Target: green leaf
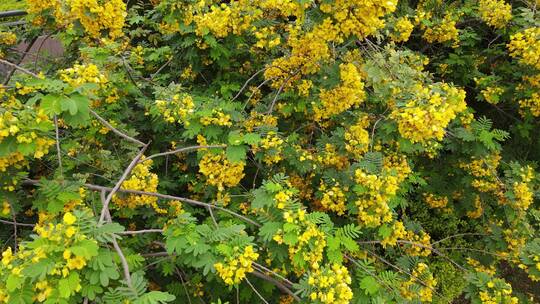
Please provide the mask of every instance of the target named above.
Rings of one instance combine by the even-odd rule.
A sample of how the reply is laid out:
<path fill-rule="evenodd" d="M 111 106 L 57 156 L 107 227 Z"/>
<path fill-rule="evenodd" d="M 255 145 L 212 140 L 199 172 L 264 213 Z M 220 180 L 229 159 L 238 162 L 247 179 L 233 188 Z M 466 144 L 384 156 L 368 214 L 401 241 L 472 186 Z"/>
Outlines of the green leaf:
<path fill-rule="evenodd" d="M 60 95 L 56 94 L 48 94 L 42 98 L 40 105 L 40 108 L 48 115 L 57 115 L 62 113 L 62 109 L 61 102 L 62 97 Z"/>
<path fill-rule="evenodd" d="M 80 283 L 80 279 L 78 273 L 76 272 L 71 272 L 67 277 L 59 280 L 58 285 L 58 289 L 59 293 L 62 298 L 69 298 L 78 288 Z"/>
<path fill-rule="evenodd" d="M 143 295 L 132 303 L 137 304 L 160 304 L 170 302 L 176 299 L 176 297 L 175 296 L 165 292 L 157 291 L 152 291 Z"/>
<path fill-rule="evenodd" d="M 283 223 L 277 222 L 267 222 L 263 224 L 263 225 L 259 230 L 259 234 L 262 238 L 263 240 L 267 242 L 271 240 L 276 233 L 281 227 Z"/>
<path fill-rule="evenodd" d="M 362 279 L 360 283 L 360 287 L 365 290 L 366 295 L 373 295 L 377 293 L 379 291 L 380 287 L 378 283 L 375 279 L 375 278 L 371 276 L 367 276 Z"/>
<path fill-rule="evenodd" d="M 6 287 L 9 292 L 11 292 L 21 287 L 24 281 L 24 278 L 20 276 L 12 274 L 10 274 L 7 279 L 6 282 Z"/>
<path fill-rule="evenodd" d="M 98 255 L 98 251 L 99 247 L 96 243 L 96 242 L 89 240 L 82 240 L 76 243 L 78 244 L 69 248 L 75 255 L 84 257 L 87 260 L 93 257 Z"/>
<path fill-rule="evenodd" d="M 226 150 L 226 153 L 228 160 L 234 163 L 242 161 L 244 161 L 246 157 L 247 150 L 247 146 L 243 145 L 238 145 L 240 146 L 228 146 Z"/>

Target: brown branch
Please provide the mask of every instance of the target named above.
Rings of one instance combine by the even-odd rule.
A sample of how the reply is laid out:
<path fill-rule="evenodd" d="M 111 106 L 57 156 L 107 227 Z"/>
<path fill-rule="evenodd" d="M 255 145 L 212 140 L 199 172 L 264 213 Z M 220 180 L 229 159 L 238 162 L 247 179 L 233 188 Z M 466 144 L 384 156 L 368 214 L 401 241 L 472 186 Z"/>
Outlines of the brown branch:
<path fill-rule="evenodd" d="M 242 215 L 235 212 L 222 207 L 211 204 L 198 201 L 186 198 L 153 192 L 149 192 L 136 190 L 124 189 L 118 189 L 117 192 L 124 193 L 142 195 L 152 196 L 168 200 L 175 200 L 189 204 L 195 206 L 206 207 L 204 208 L 210 207 L 214 209 L 222 211 L 238 218 L 257 227 L 261 227 L 260 224 Z M 84 184 L 83 186 L 88 189 L 96 191 L 100 191 L 104 190 L 108 191 L 112 191 L 113 188 L 91 184 Z M 23 180 L 23 184 L 35 185 L 39 184 L 39 180 L 32 180 L 28 179 L 24 181 Z"/>
<path fill-rule="evenodd" d="M 96 118 L 104 125 L 114 133 L 123 138 L 127 140 L 135 143 L 141 146 L 145 146 L 146 145 L 142 142 L 132 137 L 131 137 L 124 133 L 120 131 L 114 127 L 97 113 L 91 109 L 90 108 L 90 113 Z"/>
<path fill-rule="evenodd" d="M 277 280 L 262 273 L 255 271 L 254 271 L 250 273 L 250 274 L 267 281 L 273 284 L 274 285 L 280 290 L 285 293 L 291 296 L 298 302 L 302 301 L 301 300 L 294 292 L 287 287 L 281 282 L 277 281 Z"/>
<path fill-rule="evenodd" d="M 170 155 L 195 150 L 201 149 L 220 148 L 224 148 L 227 146 L 225 145 L 213 145 L 205 146 L 199 145 L 197 146 L 193 146 L 181 148 L 171 151 L 154 154 L 145 158 L 144 160 L 140 160 L 139 162 L 141 163 L 146 161 L 157 157 Z"/>
<path fill-rule="evenodd" d="M 58 120 L 56 115 L 54 115 L 55 136 L 56 142 L 56 147 L 57 151 L 58 163 L 61 177 L 62 175 L 63 177 L 63 172 L 62 159 L 61 152 L 59 135 Z"/>
<path fill-rule="evenodd" d="M 35 224 L 26 223 L 22 223 L 18 222 L 4 220 L 0 219 L 0 223 L 11 225 L 21 226 L 26 227 L 35 227 Z"/>
<path fill-rule="evenodd" d="M 122 175 L 114 187 L 110 191 L 103 204 L 99 220 L 99 224 L 103 223 L 103 222 L 108 211 L 108 206 L 111 200 L 114 195 L 120 188 L 122 184 L 131 172 L 143 155 L 145 151 L 150 143 L 150 142 L 141 149 L 137 155 L 131 162 Z"/>
<path fill-rule="evenodd" d="M 124 274 L 125 279 L 127 284 L 130 289 L 133 289 L 130 272 L 128 263 L 116 239 L 116 236 L 113 236 L 112 240 L 113 246 L 119 257 L 121 262 Z M 100 196 L 103 204 L 105 205 L 105 201 L 107 200 L 106 193 L 106 191 L 101 191 L 101 195 Z M 106 218 L 108 223 L 112 222 L 111 216 L 109 211 L 110 210 L 106 209 Z"/>
<path fill-rule="evenodd" d="M 251 283 L 247 277 L 245 279 L 248 284 L 256 294 L 265 304 L 270 304 L 266 300 L 256 289 Z"/>
<path fill-rule="evenodd" d="M 271 67 L 272 66 L 267 66 L 269 67 L 265 67 L 262 69 L 253 74 L 244 84 L 237 94 L 231 99 L 231 102 L 237 99 L 248 85 L 254 78 L 262 72 L 266 71 L 267 69 Z"/>
<path fill-rule="evenodd" d="M 2 59 L 0 59 L 0 63 L 2 63 L 20 71 L 28 75 L 32 76 L 36 78 L 40 78 L 38 75 L 18 65 L 6 60 Z"/>
<path fill-rule="evenodd" d="M 150 233 L 163 233 L 163 229 L 145 229 L 145 230 L 127 231 L 119 232 L 115 234 L 122 235 L 132 235 Z"/>

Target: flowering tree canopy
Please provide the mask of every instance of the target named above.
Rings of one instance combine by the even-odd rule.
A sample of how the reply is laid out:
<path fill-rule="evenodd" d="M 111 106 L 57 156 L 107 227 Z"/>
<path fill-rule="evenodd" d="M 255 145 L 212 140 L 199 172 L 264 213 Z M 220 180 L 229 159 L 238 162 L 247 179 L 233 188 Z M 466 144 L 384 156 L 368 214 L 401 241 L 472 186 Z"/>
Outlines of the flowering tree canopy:
<path fill-rule="evenodd" d="M 17 71 L 0 87 L 0 235 L 3 245 L 0 267 L 0 303 L 337 303 L 449 303 L 458 298 L 474 303 L 538 303 L 540 299 L 540 216 L 538 162 L 540 158 L 540 51 L 540 2 L 536 0 L 417 0 L 230 0 L 28 0 L 28 22 L 21 31 L 0 30 L 0 64 Z M 54 60 L 23 64 L 12 46 L 42 34 L 62 42 L 65 55 Z"/>

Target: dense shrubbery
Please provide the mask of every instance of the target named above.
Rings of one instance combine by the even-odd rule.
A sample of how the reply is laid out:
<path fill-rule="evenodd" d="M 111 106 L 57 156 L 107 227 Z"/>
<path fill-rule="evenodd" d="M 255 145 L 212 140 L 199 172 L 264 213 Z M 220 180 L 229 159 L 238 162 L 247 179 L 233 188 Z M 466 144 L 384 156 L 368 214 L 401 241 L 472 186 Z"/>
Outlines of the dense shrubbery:
<path fill-rule="evenodd" d="M 537 1 L 471 0 L 460 1 L 298 0 L 223 1 L 207 0 L 154 0 L 125 3 L 121 0 L 27 0 L 30 24 L 24 33 L 0 32 L 1 63 L 12 66 L 17 59 L 10 46 L 41 33 L 49 33 L 64 43 L 65 57 L 38 70 L 22 68 L 0 91 L 0 185 L 3 251 L 0 266 L 0 303 L 238 303 L 415 303 L 422 302 L 449 303 L 461 297 L 473 303 L 534 303 L 540 277 L 540 224 L 538 163 L 540 147 L 537 130 L 540 113 L 540 22 Z M 507 271 L 528 279 L 512 287 Z"/>

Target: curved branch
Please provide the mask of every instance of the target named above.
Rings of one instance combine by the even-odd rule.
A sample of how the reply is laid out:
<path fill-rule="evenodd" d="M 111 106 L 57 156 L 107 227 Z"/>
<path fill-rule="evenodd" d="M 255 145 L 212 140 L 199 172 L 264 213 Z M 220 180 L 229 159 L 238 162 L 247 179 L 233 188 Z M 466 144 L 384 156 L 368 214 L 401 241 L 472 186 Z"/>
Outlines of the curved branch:
<path fill-rule="evenodd" d="M 146 144 L 134 138 L 129 136 L 115 128 L 108 122 L 98 114 L 90 108 L 90 113 L 104 125 L 114 133 L 127 140 L 135 143 L 141 146 L 145 146 Z"/>
<path fill-rule="evenodd" d="M 197 146 L 193 146 L 181 148 L 171 151 L 154 154 L 145 158 L 145 159 L 139 161 L 139 163 L 141 163 L 153 158 L 170 155 L 179 153 L 186 152 L 193 150 L 203 149 L 218 148 L 224 148 L 227 146 L 225 145 L 215 145 L 203 146 L 199 145 Z"/>

